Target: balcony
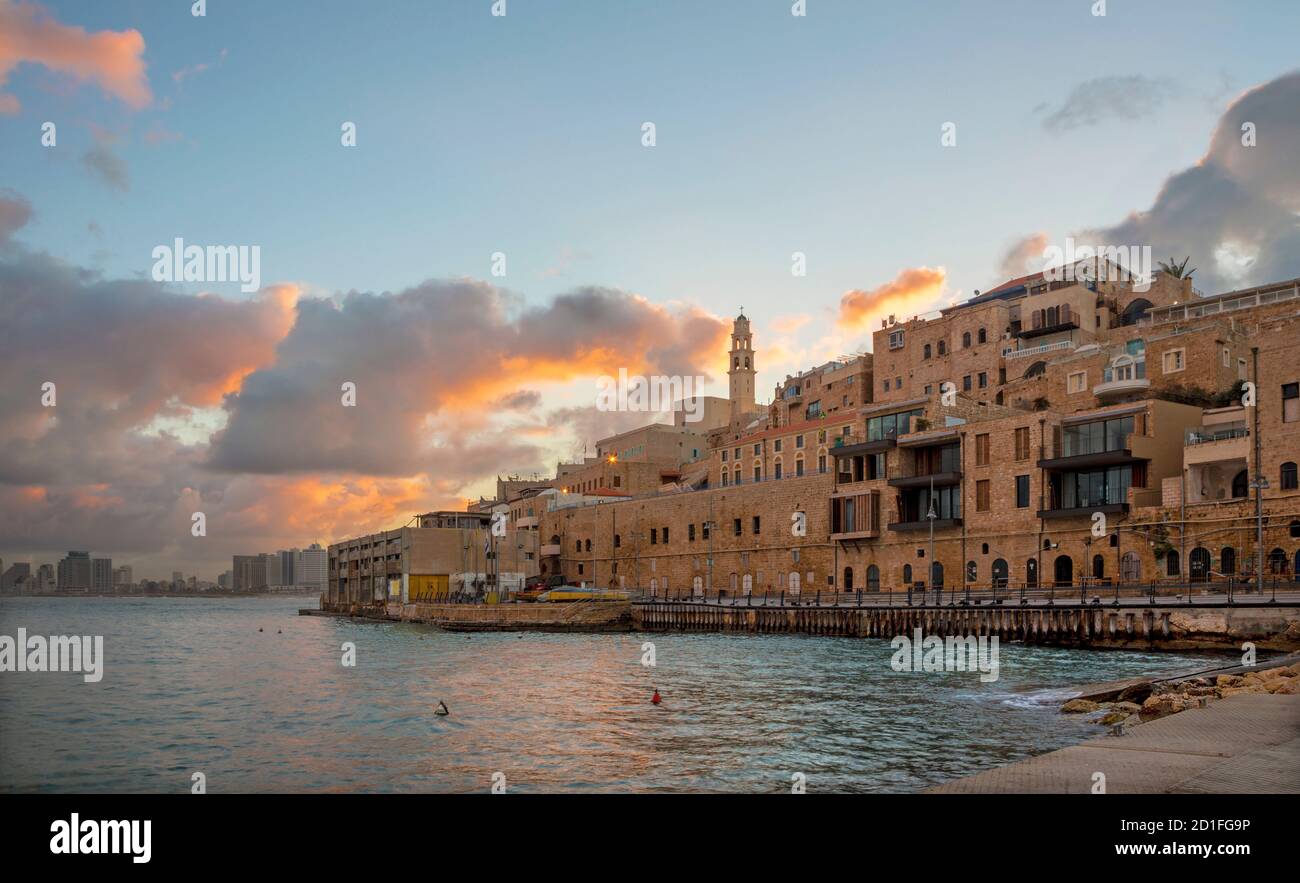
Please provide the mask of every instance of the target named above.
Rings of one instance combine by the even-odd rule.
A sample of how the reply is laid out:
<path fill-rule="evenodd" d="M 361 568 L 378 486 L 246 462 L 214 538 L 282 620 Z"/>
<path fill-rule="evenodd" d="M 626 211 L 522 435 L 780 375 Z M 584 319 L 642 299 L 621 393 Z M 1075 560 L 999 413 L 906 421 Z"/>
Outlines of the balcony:
<path fill-rule="evenodd" d="M 892 467 L 889 471 L 888 484 L 893 487 L 906 489 L 911 488 L 935 487 L 948 486 L 959 484 L 962 478 L 962 471 L 951 471 L 923 474 L 908 474 L 909 471 L 898 467 Z"/>
<path fill-rule="evenodd" d="M 1018 337 L 1022 339 L 1027 339 L 1044 336 L 1056 333 L 1078 330 L 1079 324 L 1076 319 L 1071 319 L 1051 325 L 1046 325 L 1034 328 L 1024 329 L 1018 332 Z"/>
<path fill-rule="evenodd" d="M 1096 385 L 1092 388 L 1093 395 L 1101 399 L 1136 393 L 1144 393 L 1150 389 L 1150 379 L 1142 378 L 1124 379 L 1114 380 Z"/>
<path fill-rule="evenodd" d="M 1006 347 L 1002 350 L 1003 359 L 1009 360 L 1037 356 L 1047 353 L 1062 350 L 1072 350 L 1076 348 L 1075 342 L 1071 340 L 1065 340 L 1021 349 Z"/>
<path fill-rule="evenodd" d="M 514 526 L 518 529 L 522 530 L 527 529 L 536 529 L 540 519 L 536 516 L 526 516 L 517 519 Z"/>
<path fill-rule="evenodd" d="M 1129 510 L 1129 503 L 1122 503 L 1102 504 L 1089 506 L 1068 508 L 1054 508 L 1038 510 L 1037 517 L 1041 519 L 1086 518 L 1091 518 L 1092 514 L 1099 512 L 1106 514 L 1127 514 Z"/>
<path fill-rule="evenodd" d="M 902 532 L 929 531 L 932 522 L 928 519 L 917 521 L 893 522 L 888 525 L 889 531 Z M 962 518 L 933 519 L 933 526 L 936 531 L 949 528 L 961 527 L 962 523 Z"/>

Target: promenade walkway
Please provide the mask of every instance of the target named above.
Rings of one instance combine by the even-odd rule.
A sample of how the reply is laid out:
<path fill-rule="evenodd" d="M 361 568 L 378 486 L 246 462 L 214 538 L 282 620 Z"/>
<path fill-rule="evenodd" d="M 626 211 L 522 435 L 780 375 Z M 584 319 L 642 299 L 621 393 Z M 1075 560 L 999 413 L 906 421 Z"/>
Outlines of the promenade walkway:
<path fill-rule="evenodd" d="M 1212 702 L 1208 707 L 1192 709 L 1140 725 L 1119 736 L 1103 735 L 1080 744 L 928 789 L 927 793 L 966 794 L 1005 793 L 1092 793 L 1095 773 L 1105 774 L 1105 793 L 1198 793 L 1207 794 L 1300 793 L 1300 695 L 1240 694 Z"/>

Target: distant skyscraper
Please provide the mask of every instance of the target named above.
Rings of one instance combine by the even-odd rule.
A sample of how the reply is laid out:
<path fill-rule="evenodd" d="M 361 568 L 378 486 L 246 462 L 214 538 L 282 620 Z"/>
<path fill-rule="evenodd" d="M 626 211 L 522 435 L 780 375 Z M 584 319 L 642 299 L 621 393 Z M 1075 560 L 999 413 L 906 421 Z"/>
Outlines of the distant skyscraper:
<path fill-rule="evenodd" d="M 261 589 L 267 585 L 266 576 L 265 556 L 259 555 L 235 555 L 233 559 L 232 571 L 233 575 L 233 587 L 235 591 L 249 591 Z"/>
<path fill-rule="evenodd" d="M 62 592 L 88 592 L 92 585 L 92 568 L 90 554 L 85 551 L 69 551 L 64 559 L 61 559 L 58 565 L 58 590 Z"/>
<path fill-rule="evenodd" d="M 113 571 L 111 558 L 93 558 L 92 563 L 92 587 L 95 592 L 111 592 L 113 587 Z"/>
<path fill-rule="evenodd" d="M 265 553 L 261 556 L 264 562 L 265 574 L 265 586 L 277 586 L 282 585 L 281 566 L 281 559 L 278 552 Z"/>
<path fill-rule="evenodd" d="M 57 584 L 54 566 L 48 563 L 42 564 L 38 567 L 33 591 L 42 592 L 52 592 L 56 590 Z"/>
<path fill-rule="evenodd" d="M 297 548 L 290 550 L 282 550 L 278 553 L 280 560 L 280 584 L 285 585 L 294 585 L 296 582 L 296 558 L 300 554 Z"/>
<path fill-rule="evenodd" d="M 314 542 L 309 548 L 297 551 L 295 557 L 295 578 L 294 585 L 309 587 L 317 591 L 325 592 L 327 579 L 328 551 Z"/>
<path fill-rule="evenodd" d="M 133 568 L 127 564 L 114 569 L 114 573 L 113 582 L 115 587 L 120 586 L 130 586 L 133 582 Z"/>
<path fill-rule="evenodd" d="M 24 563 L 14 563 L 0 575 L 0 593 L 6 594 L 17 593 L 20 588 L 20 584 L 30 576 L 30 564 Z"/>

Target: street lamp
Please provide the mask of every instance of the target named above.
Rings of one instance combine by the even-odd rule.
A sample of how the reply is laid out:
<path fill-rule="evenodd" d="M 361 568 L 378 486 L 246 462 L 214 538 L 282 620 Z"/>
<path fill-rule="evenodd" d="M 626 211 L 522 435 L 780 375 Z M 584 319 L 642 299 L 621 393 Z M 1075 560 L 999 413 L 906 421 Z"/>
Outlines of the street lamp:
<path fill-rule="evenodd" d="M 929 582 L 935 584 L 934 529 L 934 523 L 938 516 L 935 505 L 934 488 L 934 479 L 931 475 L 929 501 L 929 506 L 926 517 L 929 522 Z M 936 607 L 942 604 L 941 588 L 936 584 Z"/>
<path fill-rule="evenodd" d="M 1256 545 L 1256 590 L 1262 593 L 1264 567 L 1262 497 L 1262 491 L 1269 488 L 1269 483 L 1267 478 L 1257 473 L 1255 478 L 1250 481 L 1249 487 L 1255 490 L 1257 532 Z"/>

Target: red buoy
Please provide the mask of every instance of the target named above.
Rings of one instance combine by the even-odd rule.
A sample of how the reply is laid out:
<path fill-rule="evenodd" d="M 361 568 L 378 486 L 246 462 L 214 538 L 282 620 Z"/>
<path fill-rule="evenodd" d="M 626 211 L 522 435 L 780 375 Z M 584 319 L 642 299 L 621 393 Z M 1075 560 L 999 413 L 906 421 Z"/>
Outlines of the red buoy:
<path fill-rule="evenodd" d="M 661 697 L 656 687 L 651 700 L 653 704 L 658 705 L 662 702 Z"/>

